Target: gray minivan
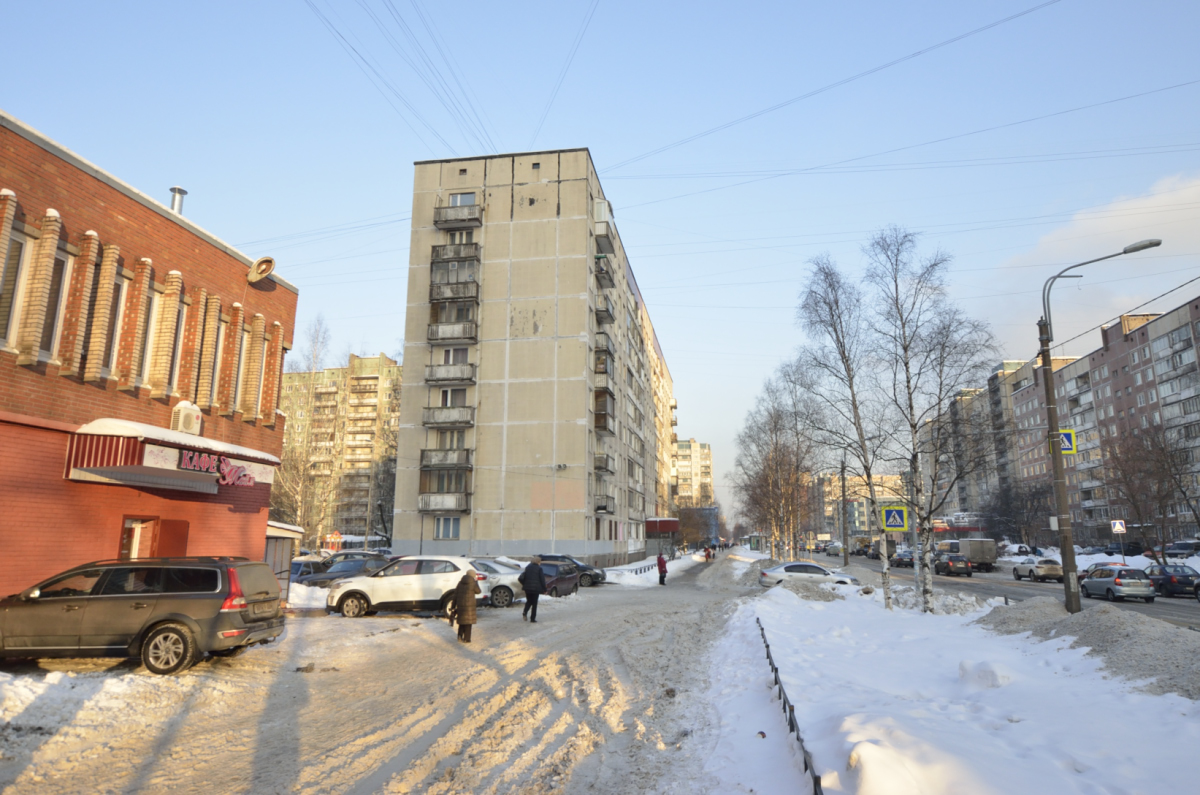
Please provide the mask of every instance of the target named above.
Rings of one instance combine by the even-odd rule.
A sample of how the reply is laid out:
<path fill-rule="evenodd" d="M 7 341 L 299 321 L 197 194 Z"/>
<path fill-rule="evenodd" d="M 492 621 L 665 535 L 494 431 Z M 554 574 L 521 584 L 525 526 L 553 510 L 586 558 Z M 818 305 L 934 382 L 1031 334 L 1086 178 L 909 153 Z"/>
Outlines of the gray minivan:
<path fill-rule="evenodd" d="M 1085 597 L 1102 596 L 1110 601 L 1122 601 L 1126 598 L 1141 598 L 1147 603 L 1153 603 L 1156 596 L 1156 591 L 1150 578 L 1144 570 L 1113 565 L 1095 569 L 1079 583 L 1081 591 Z"/>
<path fill-rule="evenodd" d="M 80 565 L 0 601 L 0 657 L 139 657 L 148 670 L 156 674 L 181 673 L 208 653 L 218 656 L 235 656 L 252 645 L 271 642 L 283 632 L 285 619 L 281 612 L 279 583 L 268 564 L 234 557 L 183 557 L 101 561 Z"/>

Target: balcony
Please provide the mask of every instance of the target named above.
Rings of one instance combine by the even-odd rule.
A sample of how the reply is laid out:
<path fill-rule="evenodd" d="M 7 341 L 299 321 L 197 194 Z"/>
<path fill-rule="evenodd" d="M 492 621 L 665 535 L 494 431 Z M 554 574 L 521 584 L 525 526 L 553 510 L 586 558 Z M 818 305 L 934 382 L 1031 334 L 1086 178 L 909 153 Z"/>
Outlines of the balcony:
<path fill-rule="evenodd" d="M 615 283 L 607 257 L 603 255 L 597 255 L 595 259 L 595 276 L 598 283 L 602 289 L 610 289 L 614 287 Z"/>
<path fill-rule="evenodd" d="M 595 340 L 595 348 L 596 352 L 604 351 L 611 354 L 615 352 L 615 348 L 609 335 L 604 332 L 597 332 Z"/>
<path fill-rule="evenodd" d="M 615 496 L 609 495 L 597 495 L 595 509 L 598 514 L 615 514 L 616 510 L 616 500 Z"/>
<path fill-rule="evenodd" d="M 348 419 L 377 419 L 377 412 L 373 410 L 369 411 L 362 411 L 350 412 L 346 415 Z"/>
<path fill-rule="evenodd" d="M 603 391 L 610 395 L 614 394 L 609 375 L 605 372 L 597 372 L 595 375 L 595 389 L 598 391 Z"/>
<path fill-rule="evenodd" d="M 429 325 L 427 340 L 432 343 L 474 343 L 477 338 L 477 328 L 476 323 L 468 321 L 453 323 L 438 323 Z"/>
<path fill-rule="evenodd" d="M 334 394 L 338 391 L 338 386 L 321 386 L 313 388 L 313 393 L 317 395 Z"/>
<path fill-rule="evenodd" d="M 594 470 L 598 472 L 611 474 L 615 472 L 615 462 L 613 456 L 606 454 L 595 454 L 594 459 Z"/>
<path fill-rule="evenodd" d="M 606 296 L 599 296 L 597 299 L 596 316 L 598 323 L 605 325 L 613 323 L 615 319 L 614 308 L 611 300 Z"/>
<path fill-rule="evenodd" d="M 449 450 L 434 449 L 421 451 L 420 465 L 422 469 L 471 469 L 471 449 L 461 449 Z"/>
<path fill-rule="evenodd" d="M 422 422 L 424 426 L 438 428 L 464 428 L 473 427 L 475 407 L 428 407 L 423 409 L 422 416 Z"/>
<path fill-rule="evenodd" d="M 453 230 L 479 228 L 482 224 L 483 205 L 464 205 L 462 206 L 441 207 L 435 208 L 434 219 L 435 227 L 442 230 Z"/>
<path fill-rule="evenodd" d="M 433 246 L 431 258 L 432 262 L 449 261 L 478 261 L 480 257 L 480 246 L 476 243 L 466 243 L 464 244 L 457 244 L 437 245 Z"/>
<path fill-rule="evenodd" d="M 472 364 L 443 364 L 441 365 L 426 365 L 425 370 L 425 379 L 426 383 L 449 384 L 474 384 L 476 366 Z"/>
<path fill-rule="evenodd" d="M 616 434 L 616 425 L 613 415 L 606 413 L 595 413 L 595 432 L 612 436 Z"/>
<path fill-rule="evenodd" d="M 595 217 L 595 236 L 598 250 L 606 254 L 613 254 L 615 250 L 615 242 L 616 236 L 612 221 L 612 214 L 611 205 L 606 200 L 598 199 L 594 203 Z"/>
<path fill-rule="evenodd" d="M 449 301 L 479 301 L 479 283 L 475 281 L 462 281 L 458 282 L 430 283 L 430 303 Z"/>
<path fill-rule="evenodd" d="M 645 512 L 642 510 L 631 508 L 628 511 L 628 520 L 636 522 L 645 522 Z"/>
<path fill-rule="evenodd" d="M 470 495 L 466 493 L 430 493 L 418 495 L 418 511 L 423 512 L 450 513 L 455 512 L 459 513 L 470 512 Z"/>
<path fill-rule="evenodd" d="M 374 445 L 374 441 L 370 440 L 351 440 L 345 442 L 345 448 L 372 448 Z"/>
<path fill-rule="evenodd" d="M 378 405 L 378 396 L 369 396 L 371 397 L 355 398 L 348 399 L 348 405 L 352 407 L 374 406 Z"/>
<path fill-rule="evenodd" d="M 369 393 L 378 393 L 378 383 L 355 383 L 350 386 L 349 391 L 354 394 Z"/>
<path fill-rule="evenodd" d="M 673 427 L 677 426 L 678 422 L 677 418 L 673 413 L 670 421 L 670 425 Z"/>
<path fill-rule="evenodd" d="M 350 453 L 343 456 L 342 460 L 348 462 L 369 462 L 374 460 L 374 456 L 370 453 Z"/>

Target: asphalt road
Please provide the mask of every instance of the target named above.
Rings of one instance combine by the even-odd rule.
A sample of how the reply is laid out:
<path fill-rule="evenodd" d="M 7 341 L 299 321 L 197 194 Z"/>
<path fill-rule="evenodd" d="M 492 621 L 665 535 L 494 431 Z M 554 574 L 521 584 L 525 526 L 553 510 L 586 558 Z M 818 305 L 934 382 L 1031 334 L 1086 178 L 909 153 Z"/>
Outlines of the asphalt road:
<path fill-rule="evenodd" d="M 977 572 L 971 577 L 935 575 L 935 586 L 943 589 L 956 588 L 964 592 L 987 598 L 1005 596 L 1012 600 L 1021 600 L 1039 596 L 1050 596 L 1065 602 L 1064 586 L 1056 582 L 1033 583 L 1027 580 L 1017 581 L 1013 579 L 1010 566 L 1000 563 L 996 571 L 989 573 Z M 1172 597 L 1158 597 L 1152 605 L 1137 601 L 1115 602 L 1117 606 L 1183 626 L 1190 626 L 1200 630 L 1200 603 L 1193 597 L 1176 596 Z M 904 582 L 912 583 L 913 569 L 893 569 L 893 576 Z M 851 561 L 877 571 L 881 570 L 881 563 L 856 556 Z M 841 565 L 841 558 L 827 558 L 819 554 L 814 559 L 820 564 L 823 560 L 829 565 Z M 1082 604 L 1085 609 L 1104 603 L 1104 600 L 1082 598 Z"/>

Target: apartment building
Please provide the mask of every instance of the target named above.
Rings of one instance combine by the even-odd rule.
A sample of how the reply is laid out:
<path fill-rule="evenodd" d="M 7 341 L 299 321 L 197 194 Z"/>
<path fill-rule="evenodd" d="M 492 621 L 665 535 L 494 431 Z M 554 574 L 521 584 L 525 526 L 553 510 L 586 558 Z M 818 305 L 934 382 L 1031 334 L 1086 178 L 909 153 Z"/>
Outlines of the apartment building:
<path fill-rule="evenodd" d="M 713 505 L 715 496 L 713 484 L 711 446 L 706 443 L 699 443 L 694 439 L 676 440 L 674 444 L 674 472 L 677 484 L 676 501 L 679 507 L 703 507 Z"/>
<path fill-rule="evenodd" d="M 814 497 L 816 504 L 814 508 L 820 512 L 823 518 L 823 532 L 830 534 L 832 539 L 840 540 L 843 520 L 842 505 L 842 478 L 838 470 L 829 470 L 814 477 L 814 484 L 818 492 Z M 849 536 L 867 535 L 871 532 L 869 491 L 865 477 L 848 474 L 845 479 L 845 522 Z M 877 499 L 880 503 L 903 502 L 905 493 L 903 475 L 873 475 Z"/>
<path fill-rule="evenodd" d="M 401 402 L 402 366 L 382 353 L 373 357 L 349 356 L 348 365 L 314 372 L 284 373 L 280 404 L 290 421 L 284 441 L 284 455 L 280 475 L 282 483 L 304 480 L 314 504 L 293 509 L 288 519 L 303 523 L 310 543 L 330 545 L 328 537 L 336 532 L 344 547 L 383 544 L 390 536 L 397 450 L 396 437 Z"/>
<path fill-rule="evenodd" d="M 574 554 L 601 565 L 623 562 L 645 550 L 645 516 L 660 508 L 664 457 L 658 448 L 673 416 L 670 374 L 588 150 L 574 149 L 416 163 L 404 356 L 409 368 L 407 394 L 400 411 L 397 449 L 414 452 L 397 461 L 394 551 L 521 555 L 554 551 Z"/>
<path fill-rule="evenodd" d="M 0 570 L 0 593 L 14 593 L 64 569 L 90 560 L 175 555 L 230 555 L 262 560 L 268 545 L 268 504 L 282 443 L 284 420 L 277 412 L 280 377 L 293 330 L 297 289 L 273 272 L 273 260 L 250 258 L 183 216 L 183 189 L 175 188 L 168 207 L 12 117 L 0 112 L 0 451 L 0 479 L 4 494 L 0 528 L 9 565 Z"/>

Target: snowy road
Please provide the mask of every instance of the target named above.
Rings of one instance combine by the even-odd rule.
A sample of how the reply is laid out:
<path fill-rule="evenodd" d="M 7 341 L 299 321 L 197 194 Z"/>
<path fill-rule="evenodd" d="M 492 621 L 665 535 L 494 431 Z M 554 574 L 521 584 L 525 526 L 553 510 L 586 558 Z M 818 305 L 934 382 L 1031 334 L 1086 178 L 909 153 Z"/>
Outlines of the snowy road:
<path fill-rule="evenodd" d="M 708 702 L 706 653 L 745 589 L 732 583 L 721 562 L 672 576 L 669 586 L 638 589 L 607 585 L 560 600 L 543 600 L 538 624 L 523 623 L 519 609 L 481 611 L 472 646 L 458 645 L 447 623 L 393 615 L 357 620 L 330 617 L 292 618 L 284 641 L 231 660 L 206 661 L 179 678 L 154 678 L 127 662 L 70 660 L 0 665 L 0 792 L 180 792 L 492 793 L 509 792 L 722 792 L 718 778 L 706 778 L 704 762 L 717 746 L 719 721 Z"/>

